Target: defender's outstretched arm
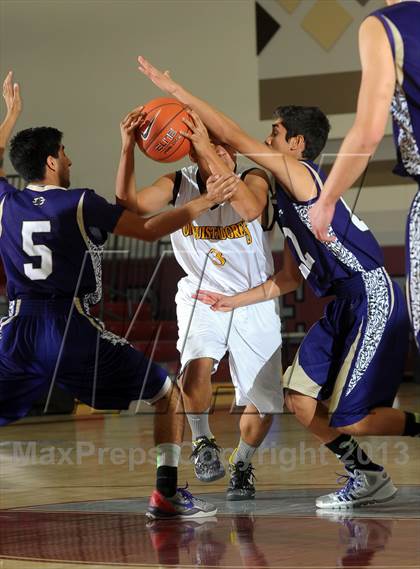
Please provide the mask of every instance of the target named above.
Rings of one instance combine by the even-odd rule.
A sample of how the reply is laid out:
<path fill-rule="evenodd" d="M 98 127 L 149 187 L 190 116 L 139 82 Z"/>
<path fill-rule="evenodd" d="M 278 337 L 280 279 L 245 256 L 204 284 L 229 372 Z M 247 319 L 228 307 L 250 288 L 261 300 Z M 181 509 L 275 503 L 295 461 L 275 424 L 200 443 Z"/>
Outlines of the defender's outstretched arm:
<path fill-rule="evenodd" d="M 168 72 L 162 73 L 144 58 L 139 56 L 139 70 L 151 80 L 156 86 L 190 107 L 199 115 L 209 130 L 223 143 L 228 144 L 261 166 L 271 171 L 278 181 L 294 195 L 296 188 L 307 187 L 309 178 L 306 168 L 294 158 L 274 151 L 242 130 L 238 124 L 206 102 L 193 95 L 172 79 Z M 305 198 L 299 195 L 299 199 Z"/>

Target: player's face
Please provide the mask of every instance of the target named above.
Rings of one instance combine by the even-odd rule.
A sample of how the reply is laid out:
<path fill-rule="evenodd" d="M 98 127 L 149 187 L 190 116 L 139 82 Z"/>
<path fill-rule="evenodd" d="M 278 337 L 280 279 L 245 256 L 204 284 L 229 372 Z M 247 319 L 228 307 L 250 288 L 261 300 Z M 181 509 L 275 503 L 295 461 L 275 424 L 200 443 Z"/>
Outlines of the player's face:
<path fill-rule="evenodd" d="M 272 130 L 270 134 L 265 140 L 265 144 L 280 154 L 292 156 L 298 159 L 302 158 L 305 148 L 304 139 L 301 135 L 290 138 L 286 141 L 287 133 L 287 129 L 282 125 L 281 118 L 272 124 Z"/>
<path fill-rule="evenodd" d="M 217 139 L 212 138 L 212 143 L 215 149 L 216 153 L 227 166 L 233 171 L 234 171 L 236 164 L 236 151 L 231 146 L 220 143 Z"/>
<path fill-rule="evenodd" d="M 265 140 L 265 144 L 274 150 L 282 154 L 289 154 L 290 152 L 289 142 L 286 139 L 287 132 L 285 128 L 281 123 L 281 118 L 272 124 L 272 130 L 269 136 Z"/>
<path fill-rule="evenodd" d="M 234 172 L 236 165 L 236 151 L 230 146 L 222 143 L 213 137 L 210 137 L 210 139 L 212 146 L 215 150 L 216 153 L 227 166 Z M 192 147 L 189 155 L 192 162 L 197 163 L 198 161 L 198 157 L 193 147 Z"/>
<path fill-rule="evenodd" d="M 70 158 L 66 155 L 65 150 L 63 145 L 61 145 L 59 151 L 57 162 L 57 174 L 59 178 L 59 184 L 61 187 L 68 188 L 70 185 L 70 168 L 72 164 Z"/>

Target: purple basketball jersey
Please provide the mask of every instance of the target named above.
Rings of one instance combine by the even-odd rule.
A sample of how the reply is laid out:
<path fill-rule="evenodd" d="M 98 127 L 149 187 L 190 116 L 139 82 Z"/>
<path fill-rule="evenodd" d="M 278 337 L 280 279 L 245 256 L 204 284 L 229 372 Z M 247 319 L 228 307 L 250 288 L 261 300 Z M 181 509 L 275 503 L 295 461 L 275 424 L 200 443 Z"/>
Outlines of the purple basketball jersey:
<path fill-rule="evenodd" d="M 338 281 L 352 277 L 357 273 L 365 273 L 383 266 L 384 262 L 382 251 L 377 241 L 364 222 L 351 213 L 350 209 L 343 200 L 338 201 L 330 229 L 330 234 L 335 235 L 337 239 L 332 243 L 319 242 L 310 229 L 309 210 L 317 198 L 304 202 L 294 201 L 280 185 L 276 183 L 277 195 L 278 218 L 280 227 L 303 275 L 317 296 L 327 296 L 333 294 Z M 311 173 L 319 195 L 326 177 L 314 163 L 307 161 L 301 161 Z"/>
<path fill-rule="evenodd" d="M 120 206 L 112 205 L 89 189 L 67 189 L 50 186 L 43 187 L 30 185 L 21 191 L 10 185 L 4 178 L 0 178 L 0 251 L 7 278 L 7 292 L 10 300 L 21 298 L 70 298 L 74 296 L 83 297 L 91 304 L 98 301 L 100 297 L 100 271 L 102 246 L 106 239 L 108 232 L 112 232 L 123 210 Z"/>

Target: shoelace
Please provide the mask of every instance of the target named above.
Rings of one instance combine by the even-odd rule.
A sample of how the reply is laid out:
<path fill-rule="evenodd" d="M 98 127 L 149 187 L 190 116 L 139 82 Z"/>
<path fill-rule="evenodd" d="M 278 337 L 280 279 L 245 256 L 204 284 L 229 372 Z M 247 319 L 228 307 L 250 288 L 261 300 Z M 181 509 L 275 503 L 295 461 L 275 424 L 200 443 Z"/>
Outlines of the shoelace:
<path fill-rule="evenodd" d="M 195 445 L 193 450 L 190 456 L 190 458 L 195 458 L 204 447 L 209 447 L 217 451 L 218 452 L 220 452 L 220 447 L 215 443 L 214 439 L 211 440 L 206 437 L 201 437 L 203 438 L 200 438 L 198 443 Z"/>
<path fill-rule="evenodd" d="M 337 477 L 337 484 L 341 484 L 342 482 L 346 481 L 346 485 L 337 492 L 338 496 L 342 497 L 347 500 L 350 496 L 350 493 L 354 490 L 356 490 L 362 486 L 361 477 L 356 475 L 353 476 L 349 475 L 342 474 Z"/>
<path fill-rule="evenodd" d="M 241 483 L 245 482 L 249 484 L 253 484 L 257 479 L 254 473 L 255 468 L 250 464 L 245 470 L 241 470 L 237 465 L 234 465 L 235 469 L 234 468 L 233 477 L 235 482 Z"/>
<path fill-rule="evenodd" d="M 182 487 L 177 488 L 177 490 L 182 496 L 184 498 L 188 500 L 192 501 L 193 497 L 193 496 L 187 489 L 189 486 L 187 481 L 185 486 L 181 488 Z"/>
<path fill-rule="evenodd" d="M 188 484 L 186 481 L 186 485 L 182 488 L 177 488 L 177 490 L 185 500 L 187 500 L 191 503 L 195 502 L 199 504 L 203 504 L 205 502 L 204 501 L 197 498 L 192 495 L 192 493 L 187 490 L 188 486 Z"/>

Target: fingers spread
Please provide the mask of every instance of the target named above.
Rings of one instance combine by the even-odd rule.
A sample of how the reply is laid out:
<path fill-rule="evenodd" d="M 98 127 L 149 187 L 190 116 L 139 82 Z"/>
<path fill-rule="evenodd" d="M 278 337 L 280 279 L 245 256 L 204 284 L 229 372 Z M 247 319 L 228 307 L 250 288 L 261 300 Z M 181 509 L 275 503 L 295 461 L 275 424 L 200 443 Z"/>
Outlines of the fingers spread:
<path fill-rule="evenodd" d="M 185 118 L 182 118 L 183 121 L 190 130 L 194 132 L 196 129 L 196 124 L 192 122 Z"/>
<path fill-rule="evenodd" d="M 185 132 L 187 131 L 180 131 L 180 133 L 183 137 L 187 138 L 187 139 L 192 141 L 192 134 L 190 133 Z"/>

